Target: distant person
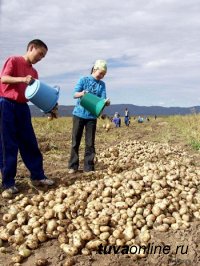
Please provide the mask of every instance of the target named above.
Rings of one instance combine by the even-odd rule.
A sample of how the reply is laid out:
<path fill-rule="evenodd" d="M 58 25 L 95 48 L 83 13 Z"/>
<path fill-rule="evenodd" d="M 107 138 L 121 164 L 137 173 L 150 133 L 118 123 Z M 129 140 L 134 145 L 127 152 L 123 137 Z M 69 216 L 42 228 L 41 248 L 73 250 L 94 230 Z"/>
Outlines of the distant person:
<path fill-rule="evenodd" d="M 117 117 L 115 116 L 112 121 L 115 125 L 115 127 L 120 127 L 121 125 L 121 119 L 118 115 Z"/>
<path fill-rule="evenodd" d="M 157 115 L 154 116 L 156 121 L 157 118 Z"/>
<path fill-rule="evenodd" d="M 114 117 L 118 117 L 119 115 L 119 113 L 117 112 L 115 112 Z"/>
<path fill-rule="evenodd" d="M 113 122 L 114 122 L 116 127 L 121 127 L 121 121 L 120 114 L 117 112 L 115 112 L 114 117 L 112 121 Z"/>
<path fill-rule="evenodd" d="M 1 140 L 0 145 L 0 165 L 2 176 L 2 185 L 4 189 L 13 194 L 19 191 L 15 184 L 15 179 L 17 168 L 17 163 L 18 149 L 23 160 L 31 175 L 30 177 L 32 181 L 37 181 L 38 184 L 53 185 L 54 181 L 47 178 L 44 173 L 43 166 L 43 158 L 38 146 L 36 138 L 31 121 L 31 117 L 30 110 L 25 97 L 25 90 L 28 84 L 30 84 L 34 79 L 38 79 L 38 73 L 32 65 L 35 64 L 45 57 L 48 50 L 47 46 L 42 40 L 36 39 L 29 42 L 27 48 L 25 55 L 21 56 L 13 56 L 8 58 L 4 65 L 0 75 L 0 121 L 1 125 L 0 136 Z"/>
<path fill-rule="evenodd" d="M 126 107 L 125 112 L 124 121 L 126 126 L 129 126 L 130 122 L 129 112 L 127 108 Z"/>
<path fill-rule="evenodd" d="M 127 108 L 125 110 L 125 117 L 129 117 L 129 112 Z"/>
<path fill-rule="evenodd" d="M 143 123 L 144 122 L 144 118 L 139 116 L 138 119 L 138 123 Z"/>
<path fill-rule="evenodd" d="M 119 127 L 121 127 L 121 121 L 120 114 L 118 114 L 119 122 Z"/>
<path fill-rule="evenodd" d="M 69 170 L 68 173 L 72 174 L 78 171 L 79 165 L 79 148 L 84 129 L 85 127 L 85 143 L 84 166 L 84 172 L 95 171 L 94 159 L 95 155 L 95 137 L 96 131 L 97 117 L 88 111 L 80 105 L 80 99 L 84 94 L 88 92 L 96 95 L 101 98 L 106 99 L 106 88 L 105 84 L 102 80 L 107 72 L 107 65 L 106 61 L 102 60 L 97 60 L 94 65 L 91 72 L 91 76 L 82 77 L 78 82 L 74 90 L 74 98 L 78 99 L 75 107 L 73 111 L 73 121 L 72 138 L 72 142 L 71 153 L 68 166 Z M 111 103 L 107 100 L 106 105 L 108 105 Z"/>

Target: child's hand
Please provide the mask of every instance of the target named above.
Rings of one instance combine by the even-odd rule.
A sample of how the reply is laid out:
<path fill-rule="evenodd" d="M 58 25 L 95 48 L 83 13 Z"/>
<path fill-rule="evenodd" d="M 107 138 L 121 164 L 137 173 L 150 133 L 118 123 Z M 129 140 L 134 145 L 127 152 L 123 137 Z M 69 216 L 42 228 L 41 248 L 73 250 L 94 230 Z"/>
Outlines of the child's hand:
<path fill-rule="evenodd" d="M 82 92 L 82 96 L 83 96 L 87 93 L 89 92 L 87 90 L 83 90 Z"/>
<path fill-rule="evenodd" d="M 85 95 L 86 91 L 84 90 L 80 93 L 82 93 L 81 97 Z"/>
<path fill-rule="evenodd" d="M 34 81 L 34 80 L 31 75 L 26 75 L 28 76 L 24 77 L 24 82 L 29 85 Z"/>
<path fill-rule="evenodd" d="M 52 109 L 50 113 L 50 117 L 53 119 L 54 118 L 58 118 L 58 105 L 57 103 L 53 109 Z M 50 118 L 50 120 L 51 120 L 51 119 Z"/>

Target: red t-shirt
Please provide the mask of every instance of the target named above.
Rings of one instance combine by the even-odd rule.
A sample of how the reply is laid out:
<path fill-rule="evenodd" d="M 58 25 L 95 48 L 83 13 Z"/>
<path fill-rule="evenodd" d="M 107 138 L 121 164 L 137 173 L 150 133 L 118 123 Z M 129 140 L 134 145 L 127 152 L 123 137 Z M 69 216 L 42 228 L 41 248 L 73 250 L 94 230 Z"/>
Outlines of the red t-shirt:
<path fill-rule="evenodd" d="M 26 61 L 23 56 L 13 56 L 8 58 L 3 67 L 0 77 L 4 76 L 21 77 L 25 77 L 30 74 L 33 78 L 38 79 L 38 75 L 37 71 L 33 68 L 31 64 Z M 9 99 L 14 100 L 20 103 L 24 103 L 28 101 L 25 97 L 25 90 L 27 86 L 27 84 L 22 82 L 23 83 L 13 84 L 4 84 L 0 82 L 0 97 L 4 97 Z"/>

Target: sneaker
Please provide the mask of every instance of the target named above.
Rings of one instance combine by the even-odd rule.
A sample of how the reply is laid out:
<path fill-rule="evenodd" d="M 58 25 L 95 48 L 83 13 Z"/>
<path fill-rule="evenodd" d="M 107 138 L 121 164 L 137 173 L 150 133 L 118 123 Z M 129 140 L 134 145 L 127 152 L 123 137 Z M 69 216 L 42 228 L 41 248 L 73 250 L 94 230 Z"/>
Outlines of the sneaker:
<path fill-rule="evenodd" d="M 73 169 L 69 169 L 68 174 L 73 174 L 77 172 L 77 170 Z"/>
<path fill-rule="evenodd" d="M 40 185 L 44 185 L 51 186 L 55 184 L 55 181 L 51 180 L 52 179 L 48 179 L 44 178 L 46 179 L 36 180 L 32 180 L 33 185 L 39 186 Z"/>
<path fill-rule="evenodd" d="M 50 179 L 43 179 L 38 182 L 41 184 L 51 186 L 55 184 L 55 181 Z"/>
<path fill-rule="evenodd" d="M 4 190 L 5 191 L 11 194 L 16 194 L 20 191 L 19 190 L 16 186 L 13 186 Z"/>

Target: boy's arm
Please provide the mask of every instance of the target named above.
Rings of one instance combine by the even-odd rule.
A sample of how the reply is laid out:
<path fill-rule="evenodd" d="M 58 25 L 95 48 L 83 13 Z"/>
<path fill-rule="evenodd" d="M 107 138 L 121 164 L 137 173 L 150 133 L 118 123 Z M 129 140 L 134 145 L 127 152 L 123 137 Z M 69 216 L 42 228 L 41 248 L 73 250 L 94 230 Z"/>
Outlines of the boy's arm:
<path fill-rule="evenodd" d="M 27 75 L 26 77 L 14 77 L 7 75 L 3 76 L 1 76 L 1 82 L 4 84 L 11 84 L 24 83 L 29 84 L 33 79 L 31 75 Z"/>
<path fill-rule="evenodd" d="M 16 77 L 14 73 L 15 73 L 14 70 L 16 66 L 17 59 L 15 57 L 12 57 L 8 58 L 4 65 L 1 74 L 0 72 L 1 83 L 6 84 L 13 84 L 24 83 L 29 84 L 33 78 L 32 77 L 31 75 L 27 75 L 26 77 Z"/>

